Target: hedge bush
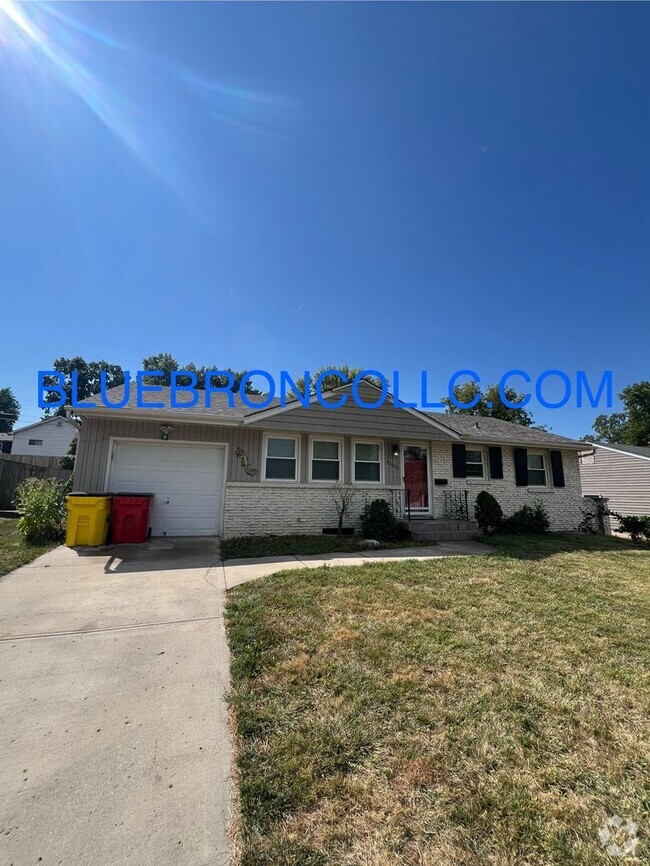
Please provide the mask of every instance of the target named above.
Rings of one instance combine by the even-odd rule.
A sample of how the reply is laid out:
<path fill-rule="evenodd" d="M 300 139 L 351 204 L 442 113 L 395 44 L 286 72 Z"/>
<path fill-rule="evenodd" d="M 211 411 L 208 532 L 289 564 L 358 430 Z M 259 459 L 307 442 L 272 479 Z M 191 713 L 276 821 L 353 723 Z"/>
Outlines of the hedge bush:
<path fill-rule="evenodd" d="M 647 541 L 650 541 L 650 516 L 644 515 L 622 515 L 613 511 L 609 513 L 618 520 L 619 526 L 614 531 L 621 533 L 628 533 L 633 541 L 636 542 L 642 538 Z"/>
<path fill-rule="evenodd" d="M 16 502 L 17 508 L 21 515 L 18 521 L 18 529 L 29 541 L 59 540 L 63 535 L 65 530 L 66 516 L 66 507 L 65 496 L 68 485 L 64 485 L 54 478 L 45 479 L 27 478 L 18 487 L 16 493 Z"/>
<path fill-rule="evenodd" d="M 507 534 L 542 534 L 548 532 L 550 527 L 550 522 L 548 513 L 542 502 L 538 500 L 534 505 L 525 505 L 502 523 L 500 531 Z"/>
<path fill-rule="evenodd" d="M 381 541 L 391 541 L 408 537 L 408 533 L 398 522 L 393 514 L 387 501 L 380 499 L 375 499 L 364 506 L 360 516 L 362 533 L 364 537 Z"/>
<path fill-rule="evenodd" d="M 501 506 L 493 495 L 486 491 L 481 491 L 477 496 L 475 504 L 475 516 L 479 529 L 484 534 L 489 534 L 498 530 L 501 526 L 503 522 L 503 512 Z"/>

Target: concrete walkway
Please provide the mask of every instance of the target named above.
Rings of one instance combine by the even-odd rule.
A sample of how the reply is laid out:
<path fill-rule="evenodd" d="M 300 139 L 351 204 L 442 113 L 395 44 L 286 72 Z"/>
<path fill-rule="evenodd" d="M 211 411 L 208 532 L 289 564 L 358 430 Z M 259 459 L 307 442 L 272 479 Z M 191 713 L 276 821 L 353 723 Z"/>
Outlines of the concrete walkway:
<path fill-rule="evenodd" d="M 227 686 L 227 655 L 222 618 L 224 592 L 218 548 L 214 539 L 184 540 L 118 548 L 82 555 L 61 547 L 10 574 L 0 582 L 0 748 L 0 861 L 2 865 L 131 866 L 179 864 L 183 866 L 221 866 L 229 861 L 226 831 L 229 814 L 230 754 L 223 693 Z"/>
<path fill-rule="evenodd" d="M 461 541 L 457 542 L 441 542 L 434 546 L 410 547 L 397 549 L 369 550 L 351 553 L 340 553 L 294 556 L 268 557 L 253 559 L 233 559 L 224 561 L 222 567 L 223 583 L 227 591 L 239 585 L 286 569 L 317 568 L 325 565 L 332 566 L 341 566 L 362 565 L 368 563 L 382 563 L 407 559 L 425 559 L 442 557 L 480 555 L 492 552 L 493 548 L 475 541 Z"/>

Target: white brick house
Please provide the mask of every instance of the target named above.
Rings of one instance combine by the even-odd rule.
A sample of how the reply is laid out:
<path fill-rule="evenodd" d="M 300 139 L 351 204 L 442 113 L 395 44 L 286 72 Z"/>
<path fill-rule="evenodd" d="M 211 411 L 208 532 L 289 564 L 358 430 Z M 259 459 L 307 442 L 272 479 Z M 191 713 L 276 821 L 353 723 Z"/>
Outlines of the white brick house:
<path fill-rule="evenodd" d="M 152 398 L 165 404 L 164 410 L 135 406 L 135 396 L 120 409 L 84 409 L 74 477 L 74 490 L 93 492 L 154 492 L 152 531 L 154 535 L 220 535 L 224 537 L 258 534 L 317 533 L 337 525 L 333 488 L 341 484 L 355 491 L 352 512 L 345 524 L 357 526 L 364 501 L 384 497 L 399 516 L 434 521 L 463 515 L 473 517 L 475 496 L 483 489 L 495 495 L 507 515 L 539 499 L 546 507 L 554 530 L 574 530 L 583 518 L 578 456 L 586 445 L 564 437 L 489 418 L 429 413 L 386 402 L 380 409 L 364 410 L 350 401 L 340 409 L 328 409 L 315 402 L 306 407 L 297 402 L 284 407 L 253 409 L 238 401 L 231 409 L 224 395 L 213 396 L 213 407 L 171 408 L 168 391 Z M 377 400 L 373 386 L 361 385 L 362 399 Z M 115 399 L 123 397 L 122 389 L 118 387 Z M 331 393 L 341 395 L 350 385 Z"/>

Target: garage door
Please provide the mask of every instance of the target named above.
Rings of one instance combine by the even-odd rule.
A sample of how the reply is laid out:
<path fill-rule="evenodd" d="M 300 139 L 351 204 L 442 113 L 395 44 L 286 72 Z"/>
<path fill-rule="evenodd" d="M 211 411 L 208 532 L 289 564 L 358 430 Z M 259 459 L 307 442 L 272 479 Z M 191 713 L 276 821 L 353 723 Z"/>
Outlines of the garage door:
<path fill-rule="evenodd" d="M 225 465 L 225 446 L 176 444 L 171 442 L 147 442 L 114 441 L 108 489 L 114 492 L 151 492 L 155 494 L 151 520 L 152 536 L 166 536 L 219 535 L 222 525 L 223 493 Z"/>

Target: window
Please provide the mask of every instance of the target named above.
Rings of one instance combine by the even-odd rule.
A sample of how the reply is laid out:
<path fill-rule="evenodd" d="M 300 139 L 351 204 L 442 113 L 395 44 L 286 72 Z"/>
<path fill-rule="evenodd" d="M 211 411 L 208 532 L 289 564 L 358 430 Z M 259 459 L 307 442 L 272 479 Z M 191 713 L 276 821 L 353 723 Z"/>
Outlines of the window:
<path fill-rule="evenodd" d="M 41 439 L 29 439 L 29 443 L 28 441 L 29 446 L 42 446 L 43 444 L 43 440 Z"/>
<path fill-rule="evenodd" d="M 265 479 L 290 480 L 296 480 L 296 461 L 297 443 L 295 438 L 280 437 L 269 437 L 266 442 Z"/>
<path fill-rule="evenodd" d="M 527 459 L 528 481 L 528 486 L 547 486 L 547 480 L 544 456 L 542 453 L 528 451 Z"/>
<path fill-rule="evenodd" d="M 466 449 L 466 477 L 471 478 L 484 478 L 483 452 L 479 449 Z"/>
<path fill-rule="evenodd" d="M 339 441 L 331 440 L 313 440 L 311 444 L 312 449 L 311 462 L 311 480 L 316 481 L 340 481 L 340 445 Z"/>
<path fill-rule="evenodd" d="M 381 479 L 381 467 L 380 448 L 379 444 L 371 443 L 358 442 L 354 444 L 354 478 L 355 482 L 365 482 L 378 483 Z"/>

